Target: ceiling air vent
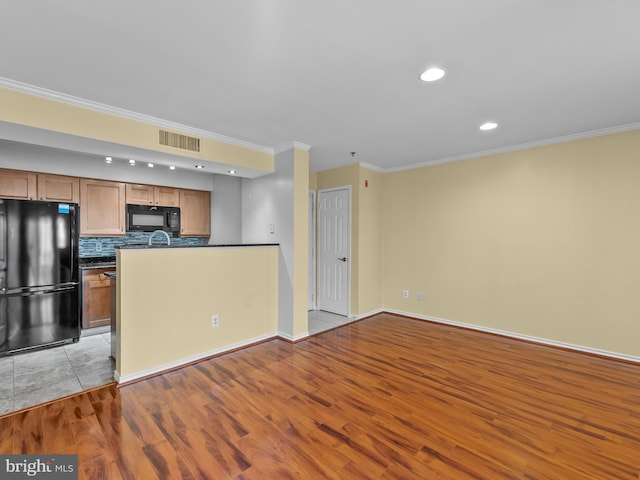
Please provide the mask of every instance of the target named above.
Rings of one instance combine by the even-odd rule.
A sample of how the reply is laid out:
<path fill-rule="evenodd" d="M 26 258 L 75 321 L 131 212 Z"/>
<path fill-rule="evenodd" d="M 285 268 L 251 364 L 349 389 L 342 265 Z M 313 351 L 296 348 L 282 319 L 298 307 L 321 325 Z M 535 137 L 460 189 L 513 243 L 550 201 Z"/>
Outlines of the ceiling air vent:
<path fill-rule="evenodd" d="M 159 144 L 195 152 L 200 152 L 200 140 L 201 139 L 163 130 L 159 130 Z"/>

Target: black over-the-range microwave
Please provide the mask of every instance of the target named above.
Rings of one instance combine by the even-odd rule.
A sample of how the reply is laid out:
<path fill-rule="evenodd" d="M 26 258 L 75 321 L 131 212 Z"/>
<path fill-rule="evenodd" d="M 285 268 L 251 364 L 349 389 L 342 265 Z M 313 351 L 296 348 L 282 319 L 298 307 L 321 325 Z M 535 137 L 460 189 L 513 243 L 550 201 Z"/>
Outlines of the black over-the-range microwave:
<path fill-rule="evenodd" d="M 180 234 L 180 209 L 176 207 L 148 206 L 142 205 L 127 204 L 127 231 L 133 231 L 152 232 L 156 230 L 162 230 L 169 233 Z"/>

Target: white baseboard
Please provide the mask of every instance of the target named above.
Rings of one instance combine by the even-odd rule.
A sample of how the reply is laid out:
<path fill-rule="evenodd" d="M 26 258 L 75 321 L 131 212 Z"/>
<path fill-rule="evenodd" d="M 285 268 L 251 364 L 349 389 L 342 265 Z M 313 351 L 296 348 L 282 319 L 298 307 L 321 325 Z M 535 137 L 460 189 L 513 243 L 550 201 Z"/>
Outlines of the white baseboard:
<path fill-rule="evenodd" d="M 597 355 L 640 364 L 640 357 L 634 356 L 567 343 L 496 329 L 424 315 L 392 309 L 379 309 L 362 314 L 356 316 L 355 321 L 381 313 L 387 313 L 400 315 L 420 320 L 430 321 L 436 323 L 460 327 L 481 332 L 490 333 L 540 344 L 564 348 L 570 350 Z M 275 332 L 269 334 L 192 356 L 145 370 L 121 377 L 118 372 L 114 370 L 114 379 L 120 384 L 124 384 L 150 376 L 156 375 L 206 358 L 218 355 L 264 341 L 280 337 L 288 341 L 295 342 L 310 337 L 308 332 L 295 336 L 290 335 L 284 332 Z"/>
<path fill-rule="evenodd" d="M 503 336 L 532 342 L 545 345 L 553 346 L 585 353 L 592 354 L 635 363 L 640 363 L 640 357 L 633 356 L 599 349 L 561 342 L 551 340 L 512 332 L 459 322 L 423 315 L 391 309 L 384 309 L 385 312 L 404 316 L 421 320 L 425 320 L 437 323 L 461 327 L 477 331 L 495 334 Z"/>
<path fill-rule="evenodd" d="M 361 314 L 355 315 L 352 318 L 355 320 L 360 320 L 364 318 L 370 317 L 378 314 L 386 312 L 386 310 L 382 308 Z"/>
<path fill-rule="evenodd" d="M 264 341 L 276 338 L 280 335 L 276 332 L 272 333 L 250 339 L 196 355 L 180 359 L 176 361 L 165 364 L 149 369 L 127 375 L 121 377 L 118 372 L 114 372 L 114 379 L 120 384 L 124 384 L 150 376 L 156 375 L 206 358 L 218 355 Z"/>
<path fill-rule="evenodd" d="M 278 332 L 277 336 L 288 341 L 295 342 L 306 338 L 310 336 L 308 331 L 301 334 L 294 336 L 290 335 L 284 332 Z"/>

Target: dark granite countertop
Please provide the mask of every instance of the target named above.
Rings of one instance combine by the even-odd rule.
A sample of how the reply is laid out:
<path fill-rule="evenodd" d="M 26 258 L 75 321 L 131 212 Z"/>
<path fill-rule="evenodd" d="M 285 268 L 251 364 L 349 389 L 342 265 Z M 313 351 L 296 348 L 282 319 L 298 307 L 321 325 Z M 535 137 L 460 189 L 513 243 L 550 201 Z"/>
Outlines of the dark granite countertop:
<path fill-rule="evenodd" d="M 80 269 L 89 269 L 108 268 L 116 266 L 116 261 L 115 256 L 101 256 L 99 257 L 80 257 L 78 260 Z"/>
<path fill-rule="evenodd" d="M 275 246 L 279 246 L 279 243 L 261 243 L 259 244 L 232 244 L 210 245 L 173 245 L 167 246 L 166 244 L 162 245 L 142 245 L 138 244 L 134 245 L 123 245 L 117 246 L 114 248 L 123 250 L 134 249 L 152 249 L 163 248 L 167 249 L 202 248 L 215 248 L 238 247 L 256 247 Z"/>

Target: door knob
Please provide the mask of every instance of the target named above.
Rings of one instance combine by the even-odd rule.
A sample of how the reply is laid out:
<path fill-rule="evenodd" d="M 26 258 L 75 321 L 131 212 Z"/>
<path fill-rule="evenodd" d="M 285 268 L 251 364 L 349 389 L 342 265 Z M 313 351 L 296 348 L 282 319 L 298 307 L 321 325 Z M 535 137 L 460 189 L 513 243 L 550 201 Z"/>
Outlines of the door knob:
<path fill-rule="evenodd" d="M 342 258 L 339 258 L 337 259 L 343 262 L 346 262 L 347 260 L 347 258 L 345 257 L 340 257 Z"/>

